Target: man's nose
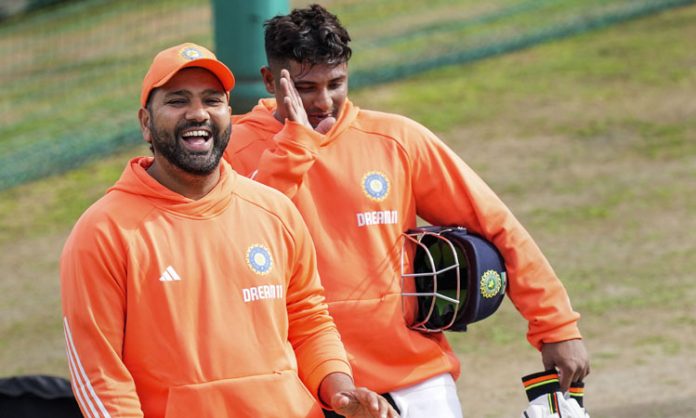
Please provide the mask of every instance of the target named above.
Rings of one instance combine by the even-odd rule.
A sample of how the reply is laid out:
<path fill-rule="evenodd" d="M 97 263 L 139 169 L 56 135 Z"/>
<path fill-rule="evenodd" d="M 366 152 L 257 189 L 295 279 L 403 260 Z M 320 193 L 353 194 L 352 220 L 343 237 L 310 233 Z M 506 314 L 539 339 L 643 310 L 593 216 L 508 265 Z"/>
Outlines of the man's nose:
<path fill-rule="evenodd" d="M 198 100 L 194 100 L 188 110 L 186 116 L 188 120 L 192 120 L 198 122 L 203 122 L 209 120 L 210 116 L 206 108 L 202 102 Z"/>
<path fill-rule="evenodd" d="M 322 111 L 327 112 L 331 110 L 333 101 L 327 89 L 322 89 L 318 92 L 314 102 L 314 106 Z"/>

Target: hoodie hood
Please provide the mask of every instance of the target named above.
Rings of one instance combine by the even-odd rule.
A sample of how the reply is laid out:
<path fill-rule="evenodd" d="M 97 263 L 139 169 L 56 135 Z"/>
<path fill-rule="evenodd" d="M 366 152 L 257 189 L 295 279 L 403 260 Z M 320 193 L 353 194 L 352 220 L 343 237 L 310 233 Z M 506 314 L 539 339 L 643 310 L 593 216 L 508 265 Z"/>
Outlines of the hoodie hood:
<path fill-rule="evenodd" d="M 245 124 L 255 131 L 261 131 L 274 134 L 283 128 L 283 124 L 279 120 L 275 118 L 274 113 L 277 106 L 274 98 L 263 98 L 247 113 L 239 115 L 233 115 L 232 118 L 233 129 L 235 124 Z"/>
<path fill-rule="evenodd" d="M 165 187 L 148 174 L 146 170 L 154 161 L 153 157 L 137 157 L 130 160 L 116 184 L 107 190 L 107 193 L 124 193 L 147 200 L 154 206 L 162 210 L 179 214 L 183 216 L 197 218 L 209 218 L 218 215 L 229 205 L 234 187 L 237 180 L 237 175 L 225 161 L 221 160 L 219 168 L 220 172 L 220 179 L 213 189 L 205 196 L 198 200 L 193 200 L 177 193 Z"/>

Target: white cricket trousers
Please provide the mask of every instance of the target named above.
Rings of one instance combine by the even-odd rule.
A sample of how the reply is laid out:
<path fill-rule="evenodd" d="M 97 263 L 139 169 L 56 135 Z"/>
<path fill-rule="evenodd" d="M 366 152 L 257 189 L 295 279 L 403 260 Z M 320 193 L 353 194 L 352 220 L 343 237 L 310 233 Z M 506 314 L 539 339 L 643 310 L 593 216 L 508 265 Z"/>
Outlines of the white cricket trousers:
<path fill-rule="evenodd" d="M 390 393 L 395 403 L 399 407 L 401 418 L 462 418 L 463 416 L 455 382 L 449 373 L 445 373 L 431 378 L 415 385 L 391 392 Z"/>

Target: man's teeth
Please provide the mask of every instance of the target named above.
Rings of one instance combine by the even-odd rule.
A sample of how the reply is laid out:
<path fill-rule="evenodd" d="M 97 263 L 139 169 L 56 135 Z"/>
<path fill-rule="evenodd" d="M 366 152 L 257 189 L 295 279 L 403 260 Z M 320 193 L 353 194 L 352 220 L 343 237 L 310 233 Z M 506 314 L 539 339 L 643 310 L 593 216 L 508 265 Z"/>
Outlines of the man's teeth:
<path fill-rule="evenodd" d="M 207 138 L 210 134 L 206 131 L 202 130 L 197 130 L 193 131 L 190 131 L 186 132 L 181 136 L 185 138 L 190 137 L 203 137 Z"/>

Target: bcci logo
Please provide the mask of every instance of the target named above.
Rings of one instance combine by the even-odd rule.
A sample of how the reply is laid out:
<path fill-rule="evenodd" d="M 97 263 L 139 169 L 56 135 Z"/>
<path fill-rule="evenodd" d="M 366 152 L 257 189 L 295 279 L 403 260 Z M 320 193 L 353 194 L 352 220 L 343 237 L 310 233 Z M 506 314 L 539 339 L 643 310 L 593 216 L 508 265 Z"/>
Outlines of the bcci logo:
<path fill-rule="evenodd" d="M 203 57 L 202 53 L 198 49 L 191 47 L 187 47 L 180 52 L 180 55 L 184 58 L 188 60 L 193 60 L 198 59 Z"/>
<path fill-rule="evenodd" d="M 382 201 L 386 198 L 389 191 L 390 184 L 386 177 L 381 172 L 375 171 L 367 172 L 363 177 L 362 182 L 363 189 L 369 199 L 376 201 Z"/>
<path fill-rule="evenodd" d="M 247 250 L 246 259 L 247 263 L 251 270 L 260 275 L 264 275 L 270 272 L 273 263 L 272 258 L 268 250 L 265 246 L 258 244 L 254 244 Z"/>
<path fill-rule="evenodd" d="M 502 279 L 499 273 L 494 270 L 488 270 L 482 274 L 480 285 L 480 291 L 482 296 L 486 298 L 492 298 L 498 294 L 502 287 Z"/>

